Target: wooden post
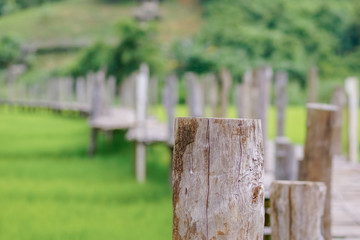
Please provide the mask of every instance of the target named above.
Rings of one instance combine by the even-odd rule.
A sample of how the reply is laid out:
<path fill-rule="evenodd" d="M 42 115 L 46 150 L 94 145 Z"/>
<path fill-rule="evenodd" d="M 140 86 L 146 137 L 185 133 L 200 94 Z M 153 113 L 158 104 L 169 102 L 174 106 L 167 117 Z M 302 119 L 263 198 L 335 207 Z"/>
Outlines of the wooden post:
<path fill-rule="evenodd" d="M 334 127 L 334 121 L 337 108 L 338 107 L 331 105 L 310 103 L 306 106 L 308 110 L 307 115 L 307 124 L 306 139 L 304 153 L 304 158 L 301 165 L 301 169 L 299 179 L 305 181 L 318 181 L 325 182 L 327 188 L 327 192 L 325 204 L 325 212 L 322 221 L 324 240 L 331 240 L 331 190 L 332 168 L 332 138 Z"/>
<path fill-rule="evenodd" d="M 279 136 L 284 136 L 285 122 L 285 113 L 287 102 L 287 97 L 286 90 L 288 79 L 287 73 L 285 72 L 280 71 L 276 73 L 275 80 L 275 92 L 276 98 L 275 103 L 277 110 L 277 130 L 276 135 Z"/>
<path fill-rule="evenodd" d="M 337 86 L 339 87 L 336 87 L 332 96 L 331 103 L 331 104 L 336 106 L 338 107 L 338 111 L 336 113 L 334 123 L 333 144 L 333 154 L 337 155 L 341 155 L 342 153 L 342 126 L 343 108 L 345 107 L 346 103 L 346 96 L 344 88 L 341 86 Z"/>
<path fill-rule="evenodd" d="M 109 105 L 109 106 L 113 106 L 114 104 L 115 97 L 116 93 L 116 80 L 114 76 L 110 76 L 107 81 L 106 83 L 107 101 Z"/>
<path fill-rule="evenodd" d="M 146 133 L 146 118 L 147 100 L 147 96 L 149 76 L 149 67 L 145 64 L 140 65 L 140 70 L 136 79 L 136 112 L 137 130 L 137 134 L 140 139 L 143 139 L 143 137 Z M 146 148 L 145 143 L 141 142 L 136 142 L 136 152 L 135 169 L 137 181 L 141 183 L 145 181 L 146 175 Z"/>
<path fill-rule="evenodd" d="M 228 70 L 224 69 L 220 71 L 221 87 L 221 117 L 225 118 L 227 117 L 227 113 L 229 96 L 229 91 L 232 84 L 232 78 L 231 74 Z"/>
<path fill-rule="evenodd" d="M 317 96 L 318 78 L 318 70 L 316 66 L 312 66 L 309 71 L 308 76 L 308 102 L 317 102 Z"/>
<path fill-rule="evenodd" d="M 237 114 L 238 118 L 255 118 L 255 116 L 252 116 L 252 103 L 253 105 L 252 98 L 252 88 L 251 83 L 252 85 L 253 71 L 251 70 L 245 72 L 242 78 L 242 83 L 237 85 L 236 88 L 235 97 L 236 101 L 235 105 L 237 106 Z"/>
<path fill-rule="evenodd" d="M 173 147 L 174 141 L 174 129 L 175 109 L 178 102 L 178 80 L 176 76 L 177 75 L 170 75 L 166 80 L 165 86 L 163 90 L 163 103 L 165 107 L 167 113 L 168 127 L 168 144 Z"/>
<path fill-rule="evenodd" d="M 137 73 L 134 73 L 129 76 L 130 77 L 125 78 L 121 84 L 120 89 L 120 95 L 119 93 L 120 99 L 120 103 L 122 107 L 134 109 L 135 108 L 136 96 L 136 83 Z"/>
<path fill-rule="evenodd" d="M 355 163 L 359 162 L 358 161 L 358 148 L 359 144 L 358 135 L 358 129 L 359 121 L 358 117 L 359 99 L 359 88 L 358 79 L 353 77 L 351 78 L 346 79 L 345 86 L 346 91 L 348 95 L 348 102 L 349 122 L 348 126 L 349 142 L 349 158 L 350 162 Z"/>
<path fill-rule="evenodd" d="M 275 171 L 275 179 L 278 180 L 296 180 L 297 178 L 297 160 L 295 159 L 294 148 L 288 138 L 284 137 L 276 137 L 275 141 L 276 147 L 276 158 L 275 156 L 276 161 L 275 166 L 276 164 Z"/>
<path fill-rule="evenodd" d="M 76 82 L 76 98 L 78 103 L 85 103 L 86 101 L 86 83 L 85 78 L 81 77 L 79 77 Z"/>
<path fill-rule="evenodd" d="M 149 82 L 148 95 L 148 100 L 149 106 L 157 106 L 158 102 L 158 78 L 154 76 L 153 78 L 152 76 Z"/>
<path fill-rule="evenodd" d="M 271 238 L 273 240 L 322 240 L 324 239 L 321 233 L 321 218 L 324 212 L 324 205 L 326 193 L 326 187 L 324 183 L 318 182 L 275 181 L 271 184 L 270 191 L 271 227 L 272 231 Z"/>
<path fill-rule="evenodd" d="M 204 111 L 203 94 L 202 89 L 198 81 L 198 80 L 197 76 L 193 73 L 189 72 L 185 74 L 185 78 L 187 83 L 187 103 L 189 110 L 189 115 L 193 117 L 201 117 L 204 115 Z"/>
<path fill-rule="evenodd" d="M 91 72 L 86 75 L 86 84 L 87 100 L 88 104 L 92 105 L 92 100 L 94 91 L 93 91 L 95 79 L 96 79 L 95 74 Z"/>
<path fill-rule="evenodd" d="M 243 239 L 251 240 L 263 239 L 264 222 L 263 147 L 261 124 L 259 120 L 249 119 L 188 118 L 175 118 L 175 138 L 173 172 L 173 240 L 214 239 L 226 239 L 230 240 Z"/>
<path fill-rule="evenodd" d="M 216 115 L 216 110 L 218 102 L 218 86 L 216 77 L 213 73 L 209 73 L 204 76 L 205 89 L 206 91 L 205 97 L 206 101 L 206 105 L 208 105 L 210 109 L 210 115 L 211 117 L 215 117 Z"/>

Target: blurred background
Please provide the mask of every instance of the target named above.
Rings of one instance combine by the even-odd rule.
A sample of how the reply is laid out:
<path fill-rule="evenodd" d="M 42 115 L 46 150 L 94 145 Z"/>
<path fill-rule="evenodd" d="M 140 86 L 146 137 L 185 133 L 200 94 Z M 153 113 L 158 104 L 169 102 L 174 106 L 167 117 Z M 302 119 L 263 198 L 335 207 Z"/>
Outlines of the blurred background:
<path fill-rule="evenodd" d="M 100 113 L 109 106 L 125 106 L 124 91 L 130 93 L 130 102 L 126 107 L 138 113 L 103 114 L 116 121 L 130 115 L 130 121 L 139 123 L 139 90 L 126 90 L 132 74 L 146 72 L 157 79 L 148 83 L 149 98 L 146 113 L 157 119 L 158 123 L 149 127 L 153 129 L 171 119 L 169 112 L 163 105 L 164 97 L 163 89 L 169 84 L 169 75 L 175 76 L 178 87 L 176 91 L 175 116 L 189 116 L 189 94 L 186 73 L 191 72 L 207 85 L 205 78 L 211 73 L 218 79 L 225 68 L 231 76 L 231 87 L 243 83 L 246 71 L 270 65 L 273 72 L 286 71 L 288 77 L 285 134 L 293 143 L 303 144 L 305 138 L 306 104 L 308 100 L 309 70 L 315 65 L 317 77 L 316 101 L 326 103 L 331 101 L 335 87 L 344 85 L 346 77 L 360 77 L 360 2 L 356 0 L 305 0 L 301 1 L 285 0 L 220 0 L 165 0 L 161 1 L 103 0 L 0 0 L 0 97 L 3 101 L 0 111 L 0 239 L 89 239 L 170 239 L 172 228 L 172 203 L 169 179 L 171 152 L 171 143 L 164 144 L 168 139 L 142 141 L 129 135 L 128 129 L 135 126 L 104 128 L 102 119 L 94 122 L 94 102 L 93 97 L 96 88 L 106 88 L 105 97 L 114 94 L 113 98 L 106 97 L 107 107 L 100 105 Z M 134 175 L 137 142 L 146 142 L 146 181 L 139 184 Z M 269 89 L 269 108 L 267 114 L 267 135 L 270 140 L 276 136 L 275 90 Z M 94 84 L 83 100 L 78 95 L 80 78 L 93 79 L 114 79 L 106 87 Z M 236 92 L 229 90 L 227 111 L 222 117 L 238 117 L 236 106 Z M 64 79 L 70 79 L 71 96 L 61 98 L 57 91 Z M 342 135 L 347 135 L 347 116 L 344 112 Z M 341 150 L 346 154 L 348 140 L 344 136 Z M 215 116 L 208 105 L 202 116 Z M 57 109 L 45 104 L 50 98 Z M 56 105 L 55 100 L 69 104 Z M 92 144 L 96 146 L 96 152 L 91 150 Z M 205 90 L 205 96 L 213 93 Z M 104 130 L 97 134 L 94 129 Z M 147 67 L 139 68 L 145 62 Z"/>

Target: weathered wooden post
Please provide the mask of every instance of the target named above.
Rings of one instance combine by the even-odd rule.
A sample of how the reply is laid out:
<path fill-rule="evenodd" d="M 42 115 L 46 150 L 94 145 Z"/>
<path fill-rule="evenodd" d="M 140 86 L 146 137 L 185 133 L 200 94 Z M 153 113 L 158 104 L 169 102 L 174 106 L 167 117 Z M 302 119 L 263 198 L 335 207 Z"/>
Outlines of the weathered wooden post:
<path fill-rule="evenodd" d="M 261 124 L 260 120 L 248 119 L 189 118 L 175 118 L 175 138 L 173 170 L 173 240 L 212 239 L 225 239 L 229 240 L 244 239 L 250 240 L 263 239 L 264 222 L 263 147 Z"/>
<path fill-rule="evenodd" d="M 318 78 L 318 69 L 316 66 L 312 66 L 309 71 L 308 76 L 308 102 L 317 102 L 317 96 Z"/>
<path fill-rule="evenodd" d="M 91 106 L 93 96 L 91 95 L 93 95 L 93 91 L 94 83 L 96 78 L 94 73 L 90 72 L 86 75 L 86 87 L 87 97 L 87 101 Z"/>
<path fill-rule="evenodd" d="M 342 153 L 342 126 L 343 108 L 345 107 L 346 103 L 346 94 L 344 88 L 341 86 L 337 86 L 339 87 L 336 87 L 332 96 L 331 103 L 333 105 L 337 106 L 338 110 L 335 115 L 334 125 L 333 142 L 333 154 L 337 155 L 341 155 Z"/>
<path fill-rule="evenodd" d="M 106 84 L 107 100 L 109 105 L 112 106 L 114 105 L 114 103 L 116 92 L 116 80 L 114 76 L 110 76 L 107 81 Z"/>
<path fill-rule="evenodd" d="M 306 139 L 304 153 L 304 158 L 302 162 L 299 179 L 305 181 L 318 181 L 325 182 L 327 190 L 324 215 L 322 219 L 322 224 L 324 239 L 329 240 L 331 239 L 331 190 L 332 168 L 332 137 L 334 129 L 334 121 L 337 107 L 332 105 L 309 103 L 307 106 L 307 122 Z"/>
<path fill-rule="evenodd" d="M 232 84 L 232 78 L 231 74 L 228 70 L 224 69 L 220 71 L 221 87 L 221 112 L 220 116 L 224 118 L 228 117 L 227 116 L 227 114 L 229 95 L 229 91 Z"/>
<path fill-rule="evenodd" d="M 189 115 L 193 117 L 200 117 L 204 116 L 204 111 L 203 92 L 197 77 L 195 73 L 189 72 L 185 74 L 185 78 L 187 83 L 187 103 L 189 110 Z"/>
<path fill-rule="evenodd" d="M 358 79 L 353 77 L 351 78 L 347 78 L 345 84 L 345 89 L 348 95 L 348 102 L 349 122 L 348 126 L 349 142 L 349 160 L 354 163 L 358 163 L 358 148 L 359 144 L 358 135 L 358 129 L 359 121 L 358 117 L 359 99 L 359 88 Z"/>
<path fill-rule="evenodd" d="M 98 73 L 93 75 L 90 79 L 93 78 L 91 85 L 92 93 L 91 104 L 90 121 L 94 120 L 98 117 L 107 114 L 109 110 L 108 107 L 107 101 L 105 95 L 105 72 L 103 71 L 99 71 Z M 89 150 L 88 149 L 89 155 L 93 155 L 95 153 L 96 149 L 96 142 L 97 136 L 99 129 L 95 128 L 91 128 L 91 134 Z"/>
<path fill-rule="evenodd" d="M 295 158 L 294 148 L 288 138 L 284 137 L 276 137 L 275 140 L 276 149 L 275 164 L 275 179 L 278 180 L 296 180 L 297 178 L 297 161 Z"/>
<path fill-rule="evenodd" d="M 216 77 L 213 73 L 209 73 L 204 76 L 204 81 L 206 88 L 205 87 L 206 95 L 205 93 L 206 104 L 210 109 L 210 115 L 211 117 L 215 117 L 218 103 L 218 86 Z"/>
<path fill-rule="evenodd" d="M 275 78 L 275 92 L 276 98 L 275 102 L 277 110 L 277 128 L 276 135 L 279 136 L 284 136 L 285 122 L 285 113 L 287 102 L 287 97 L 286 90 L 288 79 L 287 73 L 282 71 L 280 71 L 276 73 Z"/>
<path fill-rule="evenodd" d="M 251 83 L 252 85 L 253 71 L 251 70 L 247 70 L 243 75 L 242 79 L 242 83 L 237 85 L 235 89 L 235 99 L 236 103 L 235 104 L 237 108 L 237 114 L 238 118 L 255 118 L 255 116 L 252 116 L 252 88 Z"/>
<path fill-rule="evenodd" d="M 149 106 L 156 106 L 158 103 L 158 78 L 154 76 L 150 78 L 149 82 L 148 95 L 148 102 Z"/>
<path fill-rule="evenodd" d="M 78 77 L 76 81 L 76 98 L 78 103 L 85 103 L 87 99 L 86 98 L 86 83 L 85 78 L 81 77 Z"/>
<path fill-rule="evenodd" d="M 168 127 L 168 144 L 173 147 L 174 141 L 174 128 L 175 110 L 178 100 L 178 80 L 176 76 L 177 75 L 170 75 L 166 80 L 165 86 L 163 90 L 163 103 L 165 107 L 167 113 Z"/>
<path fill-rule="evenodd" d="M 136 124 L 137 124 L 136 128 L 137 134 L 139 139 L 143 139 L 146 134 L 146 128 L 147 102 L 148 96 L 147 96 L 149 77 L 149 67 L 145 64 L 140 65 L 140 70 L 136 79 Z M 137 141 L 136 144 L 136 154 L 135 167 L 136 177 L 138 182 L 144 182 L 146 177 L 146 148 L 145 143 Z"/>
<path fill-rule="evenodd" d="M 119 93 L 120 99 L 120 103 L 122 107 L 134 109 L 135 108 L 136 96 L 136 83 L 137 73 L 135 72 L 131 74 L 131 75 L 124 79 L 122 83 L 121 84 Z"/>
<path fill-rule="evenodd" d="M 326 194 L 326 187 L 324 183 L 318 182 L 276 181 L 271 184 L 270 191 L 271 226 L 272 231 L 271 238 L 273 240 L 322 240 L 324 239 L 321 232 L 321 218 L 324 213 L 324 205 Z"/>

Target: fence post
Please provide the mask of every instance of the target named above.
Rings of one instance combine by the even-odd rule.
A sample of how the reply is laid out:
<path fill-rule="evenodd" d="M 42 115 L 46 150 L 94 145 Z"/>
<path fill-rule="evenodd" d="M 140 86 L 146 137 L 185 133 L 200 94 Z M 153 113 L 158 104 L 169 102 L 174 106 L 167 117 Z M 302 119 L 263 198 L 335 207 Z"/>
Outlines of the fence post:
<path fill-rule="evenodd" d="M 324 240 L 331 240 L 331 190 L 332 168 L 332 139 L 334 127 L 334 121 L 337 108 L 336 106 L 323 104 L 309 103 L 307 106 L 307 122 L 306 139 L 304 153 L 304 158 L 301 165 L 301 169 L 299 179 L 305 181 L 318 181 L 325 182 L 327 188 L 327 192 L 325 204 L 325 212 L 322 221 Z"/>
<path fill-rule="evenodd" d="M 147 96 L 149 77 L 149 67 L 145 64 L 140 65 L 140 70 L 136 79 L 136 122 L 137 126 L 136 127 L 138 139 L 143 139 L 146 132 L 146 126 L 147 104 L 147 100 L 148 96 Z M 146 177 L 146 148 L 145 143 L 137 141 L 136 144 L 136 152 L 135 167 L 136 177 L 138 182 L 144 182 Z"/>
<path fill-rule="evenodd" d="M 275 140 L 276 147 L 275 178 L 277 180 L 296 180 L 297 178 L 297 165 L 295 157 L 294 148 L 288 138 L 284 137 L 276 137 Z"/>
<path fill-rule="evenodd" d="M 261 125 L 260 120 L 248 119 L 191 118 L 175 118 L 175 138 L 173 172 L 173 240 L 212 239 L 226 239 L 230 240 L 243 239 L 251 240 L 263 239 L 264 221 L 264 176 L 263 145 Z"/>
<path fill-rule="evenodd" d="M 318 182 L 277 181 L 275 181 L 271 184 L 270 191 L 271 226 L 272 231 L 271 240 L 303 240 L 307 239 L 316 240 L 322 240 L 324 239 L 321 233 L 321 218 L 324 213 L 324 205 L 326 193 L 326 187 L 324 183 Z"/>
<path fill-rule="evenodd" d="M 288 79 L 287 73 L 285 72 L 280 71 L 276 73 L 275 80 L 275 90 L 276 98 L 275 102 L 277 111 L 277 128 L 276 130 L 277 136 L 284 136 L 285 122 L 285 113 L 287 102 L 287 97 L 286 90 Z"/>
<path fill-rule="evenodd" d="M 359 92 L 358 87 L 359 87 L 357 78 L 351 77 L 353 78 L 350 78 L 346 79 L 345 86 L 346 92 L 348 93 L 349 123 L 348 127 L 349 141 L 349 158 L 351 162 L 356 163 L 358 162 L 358 148 L 359 144 L 358 137 L 358 123 L 359 125 L 358 112 Z"/>
<path fill-rule="evenodd" d="M 337 86 L 339 87 L 336 87 L 332 96 L 331 103 L 333 105 L 337 106 L 338 110 L 335 116 L 335 127 L 333 135 L 333 153 L 337 155 L 341 155 L 342 153 L 342 125 L 343 109 L 346 104 L 346 95 L 343 87 L 341 86 Z"/>
<path fill-rule="evenodd" d="M 318 70 L 316 66 L 312 66 L 309 71 L 308 76 L 308 102 L 317 102 L 317 95 L 318 77 Z"/>
<path fill-rule="evenodd" d="M 193 117 L 200 117 L 204 116 L 204 112 L 203 91 L 199 82 L 199 80 L 195 73 L 191 72 L 189 72 L 185 74 L 185 78 L 187 83 L 187 103 L 189 110 L 189 115 Z"/>

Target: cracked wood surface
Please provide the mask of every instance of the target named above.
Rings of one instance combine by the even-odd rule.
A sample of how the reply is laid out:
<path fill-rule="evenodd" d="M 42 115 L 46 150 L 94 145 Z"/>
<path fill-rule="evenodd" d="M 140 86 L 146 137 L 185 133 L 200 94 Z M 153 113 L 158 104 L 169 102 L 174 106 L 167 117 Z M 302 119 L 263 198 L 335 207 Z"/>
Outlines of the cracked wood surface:
<path fill-rule="evenodd" d="M 175 138 L 173 172 L 173 240 L 186 239 L 186 240 L 197 239 L 207 240 L 214 239 L 263 239 L 264 222 L 263 149 L 263 145 L 261 125 L 259 120 L 238 119 L 194 118 L 177 118 L 175 122 Z"/>

